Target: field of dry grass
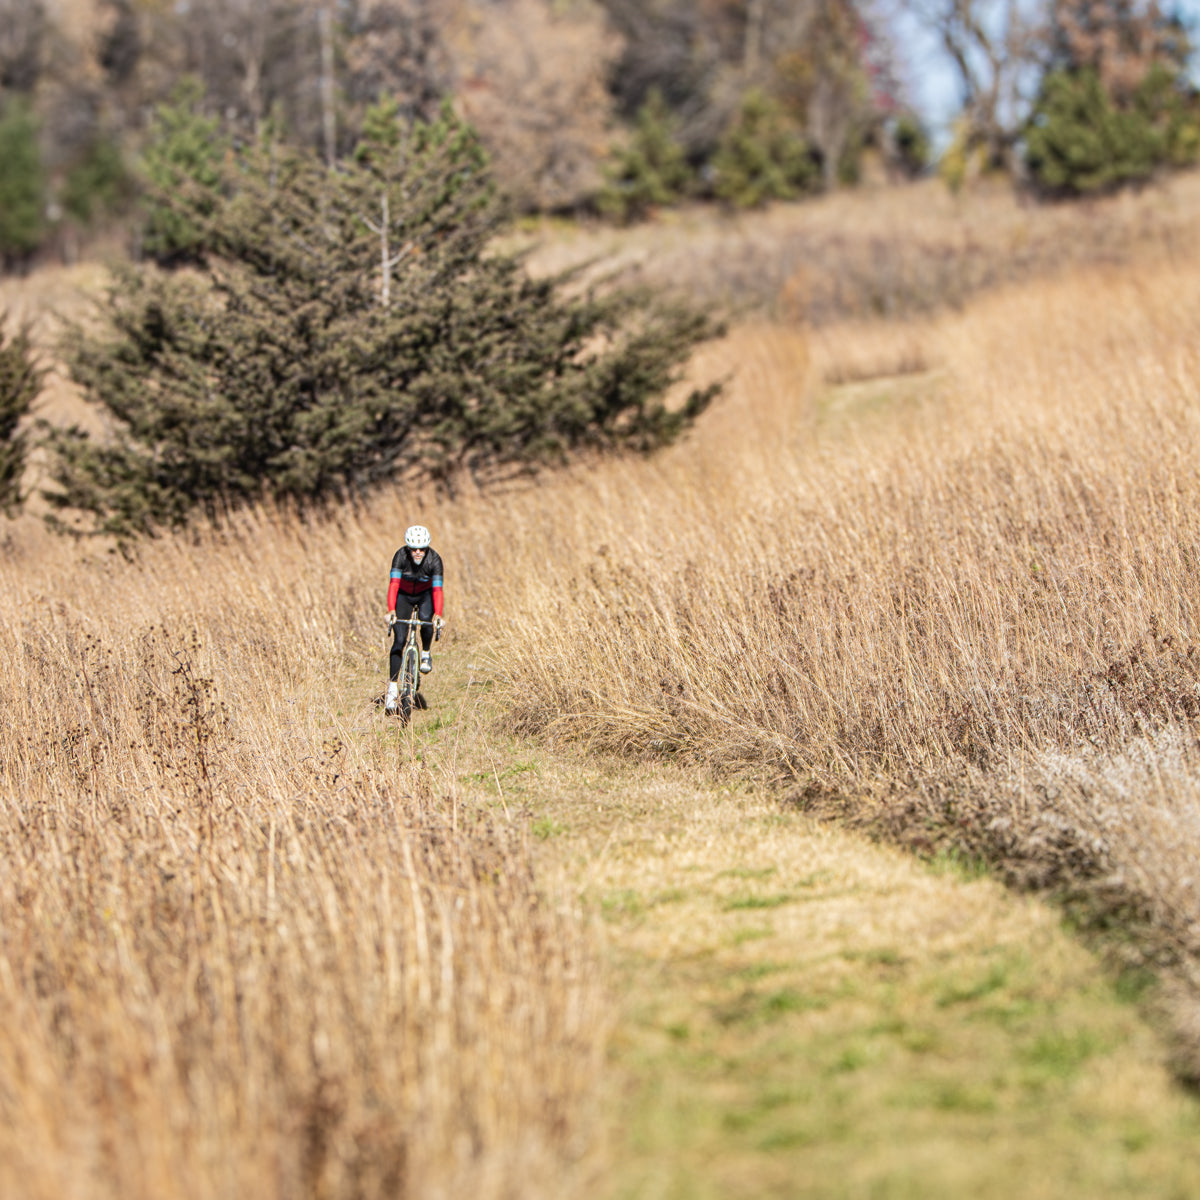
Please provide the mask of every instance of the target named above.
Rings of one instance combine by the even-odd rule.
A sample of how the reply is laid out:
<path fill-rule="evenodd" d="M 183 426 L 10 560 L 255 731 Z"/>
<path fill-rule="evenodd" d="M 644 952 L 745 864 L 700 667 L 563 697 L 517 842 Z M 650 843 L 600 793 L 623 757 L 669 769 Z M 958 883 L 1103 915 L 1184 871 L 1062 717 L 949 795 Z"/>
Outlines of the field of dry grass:
<path fill-rule="evenodd" d="M 359 677 L 364 653 L 381 660 L 380 562 L 391 556 L 390 522 L 315 529 L 255 522 L 211 542 L 159 544 L 140 565 L 81 556 L 61 544 L 5 558 L 0 616 L 0 847 L 0 1194 L 35 1197 L 568 1195 L 595 1135 L 588 1118 L 607 1027 L 595 968 L 575 918 L 546 906 L 529 867 L 528 831 L 457 798 L 453 760 L 425 764 L 395 727 L 377 718 Z"/>
<path fill-rule="evenodd" d="M 553 220 L 529 223 L 512 241 L 528 250 L 533 269 L 548 272 L 583 266 L 589 276 L 605 275 L 672 288 L 739 311 L 766 312 L 779 321 L 824 326 L 847 320 L 920 316 L 960 307 L 974 296 L 1013 283 L 1058 277 L 1074 268 L 1170 262 L 1193 251 L 1200 226 L 1200 176 L 1181 175 L 1141 193 L 1061 206 L 1017 203 L 1008 184 L 980 184 L 956 198 L 936 179 L 898 188 L 863 188 L 758 212 L 724 214 L 708 205 L 660 212 L 654 221 L 626 231 L 605 225 L 565 225 Z"/>
<path fill-rule="evenodd" d="M 536 485 L 452 500 L 391 496 L 315 521 L 265 511 L 146 546 L 134 562 L 50 538 L 30 516 L 7 527 L 0 567 L 0 1015 L 0 1193 L 24 1196 L 286 1196 L 784 1195 L 796 1171 L 816 1171 L 808 1194 L 960 1194 L 984 1181 L 1034 1181 L 1046 1196 L 1087 1165 L 1092 1195 L 1189 1194 L 1180 1154 L 1199 1118 L 1165 1079 L 1139 1026 L 1042 908 L 1013 908 L 993 882 L 939 880 L 856 839 L 822 833 L 808 812 L 858 822 L 948 863 L 990 860 L 1014 883 L 1057 888 L 1079 918 L 1126 922 L 1126 978 L 1169 967 L 1178 1071 L 1196 1073 L 1200 895 L 1193 877 L 1200 658 L 1196 644 L 1200 262 L 1153 253 L 1143 263 L 1082 270 L 980 294 L 959 312 L 819 325 L 746 321 L 692 364 L 697 378 L 729 377 L 728 391 L 682 444 L 650 460 L 589 464 Z M 383 573 L 402 527 L 425 521 L 452 570 L 438 705 L 406 733 L 377 714 Z M 606 1054 L 664 1076 L 667 1092 L 636 1091 L 637 1130 L 613 1133 Z M 1091 1162 L 1085 1146 L 1097 1123 L 1112 1134 L 1112 1156 Z M 721 783 L 752 787 L 752 799 L 720 796 Z M 66 277 L 39 284 L 73 304 Z M 64 389 L 51 415 L 78 406 Z"/>
<path fill-rule="evenodd" d="M 871 1188 L 921 1196 L 1085 1195 L 1187 1194 L 1197 1182 L 1184 1149 L 1200 1127 L 1200 1108 L 1171 1083 L 1154 1037 L 1044 906 L 1007 897 L 997 883 L 921 864 L 821 826 L 764 791 L 714 788 L 685 764 L 630 763 L 503 734 L 512 667 L 494 637 L 514 599 L 499 597 L 506 523 L 529 495 L 416 509 L 397 496 L 326 523 L 251 513 L 224 531 L 156 542 L 134 562 L 82 553 L 21 527 L 0 567 L 0 697 L 6 716 L 0 758 L 0 1081 L 0 1191 L 13 1197 L 747 1196 L 856 1196 Z M 382 577 L 396 529 L 415 516 L 432 521 L 455 573 L 429 708 L 406 733 L 380 713 Z"/>
<path fill-rule="evenodd" d="M 1001 295 L 920 331 L 924 354 L 937 371 L 879 383 L 853 401 L 852 411 L 883 405 L 869 420 L 849 421 L 821 397 L 821 374 L 844 373 L 835 342 L 816 343 L 811 371 L 801 374 L 805 335 L 774 330 L 743 334 L 726 348 L 731 369 L 743 354 L 753 363 L 726 405 L 690 443 L 651 463 L 603 468 L 561 486 L 572 501 L 538 517 L 558 552 L 552 579 L 522 564 L 513 578 L 536 578 L 526 603 L 544 622 L 536 652 L 522 661 L 515 719 L 541 728 L 576 729 L 612 748 L 684 751 L 722 763 L 766 764 L 816 783 L 921 776 L 952 762 L 986 766 L 1012 754 L 1089 745 L 1121 746 L 1148 721 L 1189 715 L 1196 531 L 1195 304 L 1200 277 L 1184 270 L 1112 278 L 1097 276 Z M 772 359 L 785 366 L 757 386 Z M 514 505 L 514 526 L 530 520 Z"/>
<path fill-rule="evenodd" d="M 530 613 L 533 637 L 505 664 L 511 687 L 510 727 L 625 754 L 680 757 L 710 768 L 771 776 L 805 806 L 866 821 L 926 853 L 945 843 L 997 862 L 1013 881 L 1059 889 L 1084 920 L 1133 922 L 1141 931 L 1130 954 L 1175 964 L 1194 990 L 1200 903 L 1193 863 L 1195 732 L 1200 706 L 1197 615 L 1200 485 L 1197 399 L 1200 272 L 1193 260 L 1089 273 L 996 292 L 959 313 L 920 323 L 836 328 L 813 336 L 773 326 L 740 330 L 706 366 L 738 372 L 729 397 L 687 444 L 652 462 L 603 467 L 555 486 L 552 506 L 536 494 L 514 499 L 502 520 L 534 532 L 496 578 L 496 601 Z M 1195 998 L 1181 1002 L 1176 1028 L 1193 1032 L 1177 1063 L 1188 1076 L 1197 1072 Z M 545 544 L 556 546 L 553 574 L 535 566 Z"/>

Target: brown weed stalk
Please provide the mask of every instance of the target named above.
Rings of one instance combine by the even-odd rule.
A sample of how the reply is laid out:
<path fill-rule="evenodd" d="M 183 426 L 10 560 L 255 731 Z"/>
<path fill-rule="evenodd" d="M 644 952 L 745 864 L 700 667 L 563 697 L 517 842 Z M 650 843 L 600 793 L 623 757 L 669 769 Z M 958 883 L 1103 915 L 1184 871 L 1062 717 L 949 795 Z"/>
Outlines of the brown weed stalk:
<path fill-rule="evenodd" d="M 526 828 L 460 796 L 451 763 L 421 763 L 412 744 L 374 714 L 371 699 L 384 680 L 378 621 L 393 535 L 354 520 L 325 529 L 260 514 L 218 533 L 152 546 L 136 564 L 66 555 L 1 571 L 0 640 L 0 1016 L 0 1194 L 16 1197 L 342 1197 L 563 1195 L 584 1177 L 595 1135 L 591 1106 L 606 1029 L 596 979 L 575 920 L 549 904 L 530 873 Z M 379 662 L 374 676 L 361 676 L 370 651 Z"/>

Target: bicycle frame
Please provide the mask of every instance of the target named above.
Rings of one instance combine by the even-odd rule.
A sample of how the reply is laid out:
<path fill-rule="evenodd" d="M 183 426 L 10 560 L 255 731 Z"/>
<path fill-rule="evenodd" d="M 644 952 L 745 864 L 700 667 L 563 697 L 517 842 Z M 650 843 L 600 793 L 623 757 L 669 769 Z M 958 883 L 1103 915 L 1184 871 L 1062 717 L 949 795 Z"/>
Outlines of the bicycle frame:
<path fill-rule="evenodd" d="M 423 626 L 432 626 L 435 631 L 435 640 L 440 640 L 440 624 L 436 621 L 422 621 L 415 607 L 403 623 L 408 627 L 402 651 L 400 670 L 397 677 L 399 710 L 402 721 L 406 722 L 410 719 L 413 707 L 422 707 L 423 703 L 418 697 L 421 683 L 420 662 L 421 645 L 419 629 Z M 389 634 L 393 633 L 395 621 L 389 618 L 388 627 Z"/>

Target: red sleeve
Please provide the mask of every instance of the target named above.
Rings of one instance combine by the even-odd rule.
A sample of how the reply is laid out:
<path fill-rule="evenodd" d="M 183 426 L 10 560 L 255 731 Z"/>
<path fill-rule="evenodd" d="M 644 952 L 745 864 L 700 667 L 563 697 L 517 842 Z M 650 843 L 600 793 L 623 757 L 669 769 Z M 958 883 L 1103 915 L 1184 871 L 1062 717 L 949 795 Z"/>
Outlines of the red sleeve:
<path fill-rule="evenodd" d="M 432 596 L 433 608 L 435 615 L 441 616 L 443 612 L 443 589 L 440 587 L 432 587 Z"/>
<path fill-rule="evenodd" d="M 399 591 L 400 581 L 397 577 L 390 580 L 388 591 L 388 599 L 387 603 L 388 611 L 392 611 L 395 609 Z"/>

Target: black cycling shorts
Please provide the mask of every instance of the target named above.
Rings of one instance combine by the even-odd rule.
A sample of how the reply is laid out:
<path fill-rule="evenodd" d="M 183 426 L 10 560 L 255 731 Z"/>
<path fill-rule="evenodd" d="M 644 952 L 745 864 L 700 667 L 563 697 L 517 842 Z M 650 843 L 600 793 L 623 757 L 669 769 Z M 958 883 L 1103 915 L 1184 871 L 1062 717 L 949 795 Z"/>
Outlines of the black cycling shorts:
<path fill-rule="evenodd" d="M 404 646 L 408 631 L 405 623 L 415 608 L 422 622 L 433 622 L 433 608 L 432 589 L 418 595 L 412 596 L 400 593 L 396 602 L 396 622 L 393 628 L 393 645 L 390 652 L 390 678 L 393 682 L 398 679 Z M 422 648 L 428 652 L 432 644 L 433 629 L 431 624 L 422 624 L 421 635 Z"/>

